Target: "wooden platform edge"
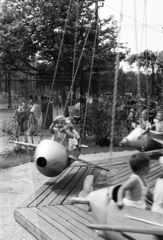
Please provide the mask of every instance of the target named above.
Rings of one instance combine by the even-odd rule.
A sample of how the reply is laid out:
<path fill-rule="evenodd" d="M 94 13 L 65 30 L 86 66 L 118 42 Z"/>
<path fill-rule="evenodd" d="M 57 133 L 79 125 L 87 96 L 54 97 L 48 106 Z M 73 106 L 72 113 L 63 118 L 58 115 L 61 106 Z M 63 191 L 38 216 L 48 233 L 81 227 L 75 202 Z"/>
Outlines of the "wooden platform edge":
<path fill-rule="evenodd" d="M 55 228 L 51 225 L 45 220 L 39 216 L 36 212 L 33 211 L 29 208 L 22 208 L 20 209 L 16 209 L 14 212 L 14 217 L 17 222 L 23 227 L 32 235 L 37 239 L 42 240 L 54 240 L 54 235 L 55 237 L 55 239 L 65 240 L 69 240 L 69 238 L 67 237 L 56 228 Z"/>

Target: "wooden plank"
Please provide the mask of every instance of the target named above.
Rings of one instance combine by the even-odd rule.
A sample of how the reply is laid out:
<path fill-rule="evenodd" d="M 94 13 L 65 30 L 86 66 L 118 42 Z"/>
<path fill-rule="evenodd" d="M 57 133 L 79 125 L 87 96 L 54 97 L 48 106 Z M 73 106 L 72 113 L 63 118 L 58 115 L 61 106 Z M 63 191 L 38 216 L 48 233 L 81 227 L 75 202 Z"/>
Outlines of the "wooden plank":
<path fill-rule="evenodd" d="M 55 208 L 57 207 L 48 206 L 50 207 L 39 207 L 39 210 L 41 211 L 48 216 L 49 216 L 51 220 L 54 220 L 59 223 L 58 228 L 60 224 L 61 228 L 59 228 L 60 231 L 64 231 L 68 233 L 68 231 L 69 231 L 75 234 L 78 238 L 82 239 L 86 239 L 91 240 L 94 239 L 88 235 L 85 231 L 81 230 L 81 228 L 77 227 L 77 224 L 75 220 L 71 222 L 69 218 L 65 218 L 65 214 L 64 216 L 63 211 L 61 215 L 60 212 Z M 38 213 L 40 214 L 40 212 Z"/>
<path fill-rule="evenodd" d="M 107 183 L 109 183 L 110 178 L 109 178 L 108 174 L 109 176 L 109 172 L 104 170 L 101 170 L 99 175 L 97 179 L 94 184 L 96 190 L 102 188 L 102 186 L 106 184 Z"/>
<path fill-rule="evenodd" d="M 77 168 L 73 168 L 69 174 L 64 178 L 55 186 L 50 189 L 52 191 L 46 191 L 46 197 L 44 193 L 44 200 L 42 197 L 42 202 L 41 200 L 38 204 L 38 206 L 47 206 L 51 204 L 54 200 L 62 191 L 62 189 L 63 189 L 71 182 L 75 175 L 77 175 L 80 168 L 78 166 Z"/>
<path fill-rule="evenodd" d="M 89 220 L 91 216 L 88 214 L 86 213 L 88 212 L 84 211 L 83 212 L 84 214 L 82 215 L 80 214 L 82 211 L 83 210 L 79 211 L 80 210 L 76 208 L 77 210 L 76 212 L 71 210 L 71 209 L 66 206 L 70 206 L 68 205 L 58 205 L 54 207 L 58 209 L 60 210 L 60 211 L 69 216 L 73 218 L 74 219 L 75 219 L 81 223 L 87 224 L 94 223 L 95 221 L 95 220 L 92 215 L 92 221 L 89 221 Z M 55 206 L 51 206 L 53 207 Z"/>
<path fill-rule="evenodd" d="M 83 224 L 86 224 L 95 223 L 96 221 L 94 217 L 93 215 L 92 217 L 92 212 L 90 215 L 89 213 L 84 211 L 80 211 L 80 209 L 79 208 L 75 208 L 78 211 L 74 211 L 74 207 L 72 209 L 72 205 L 71 208 L 69 208 L 67 207 L 71 205 L 65 205 L 64 206 L 64 207 L 60 205 L 61 206 L 57 205 L 56 207 L 60 209 L 62 211 L 68 215 L 72 217 Z M 102 232 L 103 231 L 94 231 L 96 232 L 95 237 L 95 239 L 101 239 L 101 236 L 103 240 L 104 236 Z M 90 220 L 91 217 L 91 222 Z M 88 229 L 87 232 L 88 234 Z"/>
<path fill-rule="evenodd" d="M 83 233 L 87 235 L 87 237 L 82 239 L 95 239 L 99 240 L 103 239 L 95 232 L 90 229 L 89 229 L 84 225 L 88 223 L 87 219 L 84 218 L 78 215 L 78 218 L 72 211 L 71 215 L 64 207 L 65 206 L 55 207 L 50 206 L 49 209 L 54 212 L 61 217 L 67 222 L 68 222 L 76 227 L 76 228 L 75 232 L 78 229 L 82 231 Z"/>
<path fill-rule="evenodd" d="M 118 171 L 113 173 L 111 171 L 111 177 L 114 182 L 115 180 L 120 178 L 126 175 L 127 174 L 131 174 L 132 172 L 131 168 L 130 167 L 129 165 L 128 167 L 124 168 L 122 168 L 122 169 Z M 150 172 L 149 174 L 152 174 L 154 167 L 156 166 L 157 169 L 158 162 L 155 161 L 150 163 L 150 169 L 151 167 Z"/>
<path fill-rule="evenodd" d="M 72 191 L 76 193 L 73 194 L 78 194 L 81 189 L 83 185 L 83 182 L 86 176 L 92 173 L 94 169 L 92 168 L 88 168 L 82 167 L 78 173 L 72 180 L 66 187 L 67 188 L 62 189 L 61 193 L 57 196 L 51 204 L 52 205 L 61 204 L 65 204 L 63 203 L 65 200 L 68 205 L 69 201 L 68 199 L 67 201 L 67 197 L 69 197 L 69 194 L 70 196 Z M 80 182 L 80 186 L 79 184 Z M 79 187 L 76 187 L 77 186 Z"/>
<path fill-rule="evenodd" d="M 34 199 L 34 201 L 29 204 L 28 207 L 34 207 L 40 204 L 40 202 L 42 202 L 45 197 L 46 199 L 46 197 L 49 193 L 50 191 L 51 193 L 51 189 L 54 189 L 62 179 L 63 179 L 69 174 L 70 174 L 73 169 L 74 168 L 68 168 L 67 170 L 62 173 L 64 174 L 59 175 L 59 176 L 50 186 L 50 188 L 46 188 L 45 191 L 44 191 L 38 196 Z M 44 184 L 42 187 L 43 189 Z"/>
<path fill-rule="evenodd" d="M 19 206 L 18 208 L 28 207 L 33 201 L 37 198 L 45 191 L 50 187 L 59 176 L 52 178 L 44 184 L 31 195 L 20 205 Z"/>
<path fill-rule="evenodd" d="M 119 175 L 115 176 L 111 179 L 112 181 L 112 185 L 121 184 L 123 184 L 129 177 L 132 173 L 131 169 L 126 171 L 120 173 L 122 174 L 117 174 Z M 154 162 L 151 163 L 151 166 L 150 173 L 147 175 L 147 182 L 149 182 L 149 186 L 151 189 L 152 185 L 151 187 L 150 182 L 148 179 L 151 176 L 153 176 L 154 180 L 156 177 L 156 170 L 158 167 L 158 163 L 154 161 Z"/>
<path fill-rule="evenodd" d="M 60 232 L 68 237 L 68 239 L 79 240 L 81 240 L 81 238 L 76 235 L 75 230 L 73 227 L 69 229 L 65 228 L 67 227 L 63 225 L 63 221 L 59 219 L 61 218 L 54 214 L 53 214 L 52 210 L 51 213 L 48 208 L 42 207 L 38 207 L 40 208 L 31 208 L 32 211 L 35 212 L 35 213 L 49 224 L 52 225 L 53 229 L 57 229 Z M 58 239 L 58 240 L 61 238 L 57 238 L 54 232 L 53 239 Z"/>
<path fill-rule="evenodd" d="M 156 180 L 156 179 L 162 172 L 162 170 L 160 169 L 156 169 L 153 173 L 152 177 L 151 175 L 149 176 L 147 176 L 147 181 L 149 182 L 155 180 Z"/>
<path fill-rule="evenodd" d="M 130 169 L 125 170 L 119 171 L 121 172 L 115 175 L 111 177 L 113 178 L 111 178 L 113 183 L 116 184 L 118 184 L 124 182 L 127 178 L 128 177 L 129 177 L 131 173 L 132 175 L 132 170 Z M 151 168 L 150 173 L 154 171 L 152 169 L 156 164 L 157 166 L 157 162 L 154 162 L 150 164 Z"/>
<path fill-rule="evenodd" d="M 114 176 L 120 175 L 119 174 L 120 172 L 124 172 L 128 170 L 129 168 L 130 170 L 130 167 L 125 165 L 123 167 L 123 165 L 119 168 L 115 168 L 111 170 L 109 174 L 110 176 L 110 178 Z"/>
<path fill-rule="evenodd" d="M 129 165 L 125 167 L 127 168 L 123 168 L 123 166 L 117 173 L 116 171 L 116 175 L 114 171 L 113 174 L 111 170 L 111 175 L 113 178 L 117 178 L 115 177 L 120 178 L 118 177 L 123 176 L 123 173 L 125 176 L 125 173 L 132 171 L 129 164 L 127 164 Z M 150 164 L 151 170 L 154 166 L 158 165 L 158 161 L 151 161 Z M 117 174 L 118 172 L 118 176 Z"/>
<path fill-rule="evenodd" d="M 82 189 L 83 188 L 83 184 L 84 180 L 87 175 L 91 175 L 94 169 L 90 168 L 87 168 L 86 172 L 82 175 L 80 179 L 79 178 L 77 182 L 75 186 L 74 184 L 73 190 L 72 188 L 71 190 L 68 194 L 67 196 L 62 203 L 63 204 L 69 204 L 69 198 L 73 196 L 77 196 Z M 67 192 L 65 192 L 66 193 L 67 195 Z"/>
<path fill-rule="evenodd" d="M 33 211 L 29 208 L 20 208 L 15 211 L 15 219 L 28 231 L 39 240 L 54 240 L 54 235 L 55 237 L 55 239 L 64 240 L 68 240 L 71 238 L 69 238 L 64 234 L 61 232 L 56 228 L 55 228 L 41 217 L 35 212 Z"/>
<path fill-rule="evenodd" d="M 84 211 L 77 207 L 75 203 L 74 205 L 64 205 L 64 207 L 65 207 L 76 213 L 77 212 L 81 216 L 85 218 L 90 222 L 92 223 L 96 220 L 95 219 L 92 213 L 90 215 L 90 212 Z"/>

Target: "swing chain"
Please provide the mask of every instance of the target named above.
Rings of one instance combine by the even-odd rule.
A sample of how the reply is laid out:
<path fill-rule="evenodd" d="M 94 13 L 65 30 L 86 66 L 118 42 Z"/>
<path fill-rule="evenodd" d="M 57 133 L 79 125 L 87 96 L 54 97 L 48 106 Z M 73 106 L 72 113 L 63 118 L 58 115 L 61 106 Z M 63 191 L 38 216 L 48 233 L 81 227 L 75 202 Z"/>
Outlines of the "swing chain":
<path fill-rule="evenodd" d="M 53 79 L 50 92 L 49 97 L 49 99 L 46 111 L 44 120 L 43 125 L 43 130 L 45 125 L 45 124 L 49 108 L 50 101 L 52 94 L 55 81 L 57 72 L 60 59 L 62 47 L 63 47 L 63 44 L 66 31 L 68 20 L 70 12 L 72 0 L 70 0 L 67 12 L 67 15 L 65 20 L 65 24 L 62 37 L 60 46 L 57 60 L 54 73 Z M 38 142 L 40 142 L 43 136 L 43 133 L 40 138 L 40 141 Z"/>
<path fill-rule="evenodd" d="M 120 21 L 118 31 L 118 38 L 117 51 L 115 67 L 115 72 L 114 85 L 113 98 L 112 115 L 111 125 L 110 142 L 110 151 L 112 154 L 113 146 L 114 135 L 115 127 L 115 118 L 116 112 L 117 96 L 118 81 L 119 67 L 119 60 L 120 56 L 119 52 L 120 44 L 121 28 L 123 17 L 123 0 L 121 0 L 121 6 Z"/>
<path fill-rule="evenodd" d="M 140 60 L 138 57 L 137 64 L 138 69 L 137 74 L 137 87 L 138 101 L 140 102 L 141 95 L 140 82 Z M 134 13 L 135 27 L 135 34 L 136 48 L 137 56 L 138 54 L 138 47 L 137 32 L 137 25 L 136 10 L 136 1 L 134 0 Z"/>
<path fill-rule="evenodd" d="M 78 28 L 78 24 L 79 10 L 79 0 L 77 0 L 76 13 L 76 17 L 75 30 L 75 34 L 74 47 L 74 51 L 73 64 L 72 75 L 72 79 L 73 79 L 75 72 L 75 68 L 76 56 L 76 52 L 77 38 L 78 34 L 77 32 Z M 71 98 L 70 99 L 70 103 L 72 107 L 73 101 L 72 95 L 73 91 L 73 88 L 72 91 L 70 93 Z"/>
<path fill-rule="evenodd" d="M 79 58 L 75 73 L 73 77 L 69 93 L 68 94 L 64 109 L 64 114 L 66 109 L 67 108 L 69 99 L 70 99 L 70 95 L 73 90 L 73 88 L 76 76 L 79 68 L 82 57 L 84 52 L 87 41 L 90 31 L 92 24 L 92 20 L 90 24 L 89 25 L 89 26 L 86 36 L 82 50 L 81 54 Z"/>
<path fill-rule="evenodd" d="M 90 90 L 92 77 L 93 67 L 95 55 L 96 48 L 96 44 L 98 32 L 98 25 L 99 21 L 99 17 L 97 14 L 97 21 L 95 33 L 95 37 L 93 49 L 91 64 L 91 68 L 89 78 L 89 84 L 88 86 L 87 97 L 89 101 Z M 84 119 L 83 128 L 82 135 L 83 137 L 84 133 L 86 125 L 87 114 L 88 108 L 88 101 L 86 100 L 85 112 Z"/>

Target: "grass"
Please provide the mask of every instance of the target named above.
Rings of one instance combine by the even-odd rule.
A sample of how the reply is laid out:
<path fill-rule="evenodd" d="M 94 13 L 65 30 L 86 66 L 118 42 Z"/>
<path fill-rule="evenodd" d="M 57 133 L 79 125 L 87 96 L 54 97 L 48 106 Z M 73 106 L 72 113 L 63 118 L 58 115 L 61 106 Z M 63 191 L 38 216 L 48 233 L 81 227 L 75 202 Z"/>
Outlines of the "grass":
<path fill-rule="evenodd" d="M 34 150 L 29 150 L 29 151 L 25 149 L 21 149 L 19 150 L 15 150 L 6 152 L 6 153 L 0 155 L 0 169 L 3 170 L 1 169 L 6 169 L 12 167 L 19 166 L 19 165 L 35 161 L 33 160 Z"/>
<path fill-rule="evenodd" d="M 5 169 L 12 167 L 19 166 L 19 165 L 31 162 L 35 161 L 34 160 L 34 150 L 32 149 L 28 149 L 28 150 L 24 148 L 20 148 L 20 149 L 6 152 L 6 153 L 0 155 L 0 170 Z M 82 148 L 81 153 L 82 154 L 87 154 L 104 152 L 108 152 L 110 151 L 109 146 L 105 146 L 103 147 L 96 145 L 94 140 L 92 139 L 88 139 L 84 141 L 83 144 L 88 145 L 88 148 Z M 113 150 L 114 152 L 119 151 L 132 150 L 131 148 L 127 148 L 116 146 L 118 147 L 114 147 Z"/>

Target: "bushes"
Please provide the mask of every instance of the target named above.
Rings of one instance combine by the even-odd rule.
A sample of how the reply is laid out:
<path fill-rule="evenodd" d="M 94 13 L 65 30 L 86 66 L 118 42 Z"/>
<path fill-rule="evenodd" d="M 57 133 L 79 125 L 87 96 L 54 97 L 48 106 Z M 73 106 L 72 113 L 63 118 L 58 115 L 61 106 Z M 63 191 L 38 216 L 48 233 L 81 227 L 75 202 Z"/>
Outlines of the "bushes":
<path fill-rule="evenodd" d="M 112 117 L 112 110 L 111 108 L 107 108 L 102 104 L 98 102 L 97 102 L 88 106 L 87 114 L 86 129 L 88 133 L 89 131 L 89 135 L 93 135 L 95 138 L 96 144 L 100 145 L 101 146 L 109 146 L 110 144 L 111 121 Z M 127 130 L 125 126 L 125 121 L 122 121 L 120 117 L 122 113 L 120 112 L 116 112 L 115 123 L 114 127 L 115 127 L 114 141 L 114 145 L 117 146 L 122 139 L 123 137 L 127 135 Z"/>

